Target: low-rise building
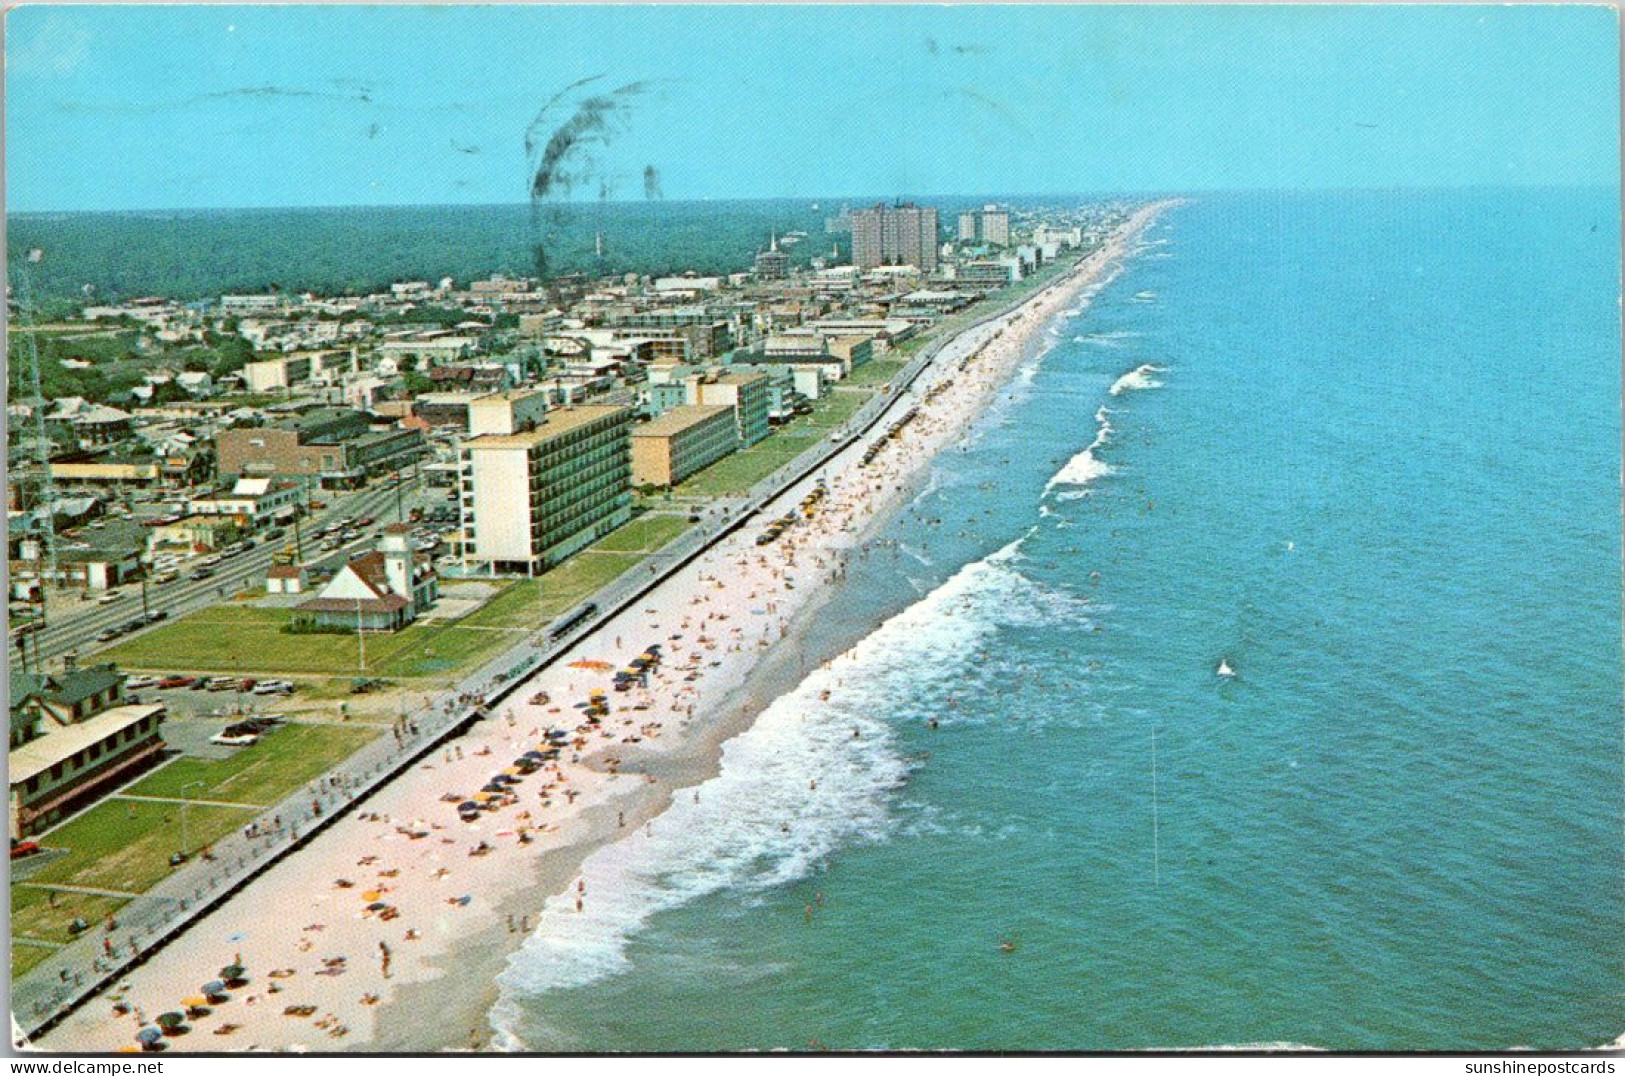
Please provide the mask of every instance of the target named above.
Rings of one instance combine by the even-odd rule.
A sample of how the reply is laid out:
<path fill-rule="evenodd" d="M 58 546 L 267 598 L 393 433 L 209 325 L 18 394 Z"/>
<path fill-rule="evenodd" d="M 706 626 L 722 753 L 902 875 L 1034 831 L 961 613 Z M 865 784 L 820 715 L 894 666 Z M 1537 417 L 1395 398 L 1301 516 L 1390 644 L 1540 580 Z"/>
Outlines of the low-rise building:
<path fill-rule="evenodd" d="M 11 839 L 23 839 L 51 826 L 95 796 L 104 794 L 158 757 L 164 747 L 159 730 L 166 707 L 127 700 L 123 692 L 124 677 L 110 663 L 80 668 L 70 658 L 63 672 L 50 674 L 14 674 L 10 682 L 9 825 Z"/>
<path fill-rule="evenodd" d="M 385 528 L 377 549 L 349 560 L 315 597 L 294 607 L 294 625 L 322 630 L 371 631 L 396 631 L 412 622 L 439 597 L 438 577 L 427 557 L 416 553 L 411 546 L 409 525 L 397 524 Z"/>
<path fill-rule="evenodd" d="M 300 479 L 306 483 L 318 482 L 325 488 L 357 488 L 369 477 L 407 467 L 424 455 L 428 447 L 421 430 L 373 425 L 364 413 L 338 408 L 319 408 L 268 426 L 221 430 L 215 437 L 220 475 L 274 476 Z"/>
<path fill-rule="evenodd" d="M 725 405 L 685 405 L 675 407 L 631 432 L 632 483 L 636 486 L 672 486 L 737 449 L 740 441 L 733 407 Z"/>
<path fill-rule="evenodd" d="M 191 500 L 190 509 L 193 514 L 229 516 L 245 529 L 257 527 L 273 519 L 290 517 L 301 501 L 302 487 L 296 482 L 265 477 L 249 478 L 238 478 L 230 489 L 222 489 Z"/>

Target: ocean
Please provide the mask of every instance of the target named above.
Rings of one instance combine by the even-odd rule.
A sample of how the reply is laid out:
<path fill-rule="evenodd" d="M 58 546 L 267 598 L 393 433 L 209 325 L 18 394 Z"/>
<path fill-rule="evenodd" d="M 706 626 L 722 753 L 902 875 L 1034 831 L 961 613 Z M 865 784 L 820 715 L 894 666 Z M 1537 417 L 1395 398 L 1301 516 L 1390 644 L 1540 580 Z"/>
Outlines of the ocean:
<path fill-rule="evenodd" d="M 493 1024 L 507 1044 L 541 1050 L 1012 1049 L 1117 1051 L 1289 1044 L 1335 1050 L 1575 1049 L 1614 1041 L 1625 1028 L 1625 912 L 1622 834 L 1619 224 L 1616 190 L 1465 191 L 1206 195 L 1167 212 L 1092 304 L 1056 321 L 962 446 L 941 454 L 917 499 L 885 528 L 808 630 L 808 651 L 837 654 L 726 745 L 720 772 L 656 821 L 652 837 L 609 846 L 587 862 L 588 914 L 555 904 L 505 973 Z"/>

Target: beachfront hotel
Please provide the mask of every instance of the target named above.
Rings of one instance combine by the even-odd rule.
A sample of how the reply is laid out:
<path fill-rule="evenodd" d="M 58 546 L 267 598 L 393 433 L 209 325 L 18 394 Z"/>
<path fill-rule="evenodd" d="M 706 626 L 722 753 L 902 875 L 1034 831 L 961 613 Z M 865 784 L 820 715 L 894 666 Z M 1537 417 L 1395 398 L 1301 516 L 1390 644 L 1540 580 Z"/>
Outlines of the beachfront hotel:
<path fill-rule="evenodd" d="M 671 409 L 632 433 L 632 480 L 634 485 L 672 486 L 738 448 L 741 443 L 732 407 L 724 405 L 682 405 Z"/>
<path fill-rule="evenodd" d="M 543 421 L 507 434 L 480 435 L 464 443 L 461 492 L 465 563 L 481 565 L 493 574 L 537 574 L 629 520 L 631 513 L 631 408 L 615 406 L 587 406 L 549 412 Z"/>
<path fill-rule="evenodd" d="M 853 262 L 861 272 L 885 266 L 911 265 L 926 273 L 935 272 L 938 262 L 938 218 L 936 209 L 909 204 L 891 207 L 883 204 L 851 212 Z"/>

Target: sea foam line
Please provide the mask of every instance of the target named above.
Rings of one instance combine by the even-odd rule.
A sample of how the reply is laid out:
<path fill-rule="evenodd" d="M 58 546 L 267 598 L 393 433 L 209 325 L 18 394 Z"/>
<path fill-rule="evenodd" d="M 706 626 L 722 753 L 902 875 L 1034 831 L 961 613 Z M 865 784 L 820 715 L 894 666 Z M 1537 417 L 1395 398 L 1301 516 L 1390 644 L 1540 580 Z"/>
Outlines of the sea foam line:
<path fill-rule="evenodd" d="M 497 1045 L 519 1050 L 522 998 L 587 985 L 630 969 L 626 945 L 657 914 L 723 889 L 765 890 L 803 878 L 839 847 L 856 840 L 880 840 L 889 832 L 888 795 L 905 781 L 907 766 L 883 717 L 900 698 L 929 699 L 958 673 L 952 656 L 968 654 L 1000 625 L 1044 620 L 1044 595 L 1014 566 L 1021 545 L 1036 527 L 994 554 L 969 565 L 767 707 L 750 728 L 724 744 L 719 773 L 699 786 L 677 792 L 670 807 L 645 830 L 599 849 L 587 858 L 580 873 L 585 895 L 582 911 L 575 911 L 576 885 L 548 899 L 535 930 L 497 978 L 503 995 L 490 1014 Z"/>

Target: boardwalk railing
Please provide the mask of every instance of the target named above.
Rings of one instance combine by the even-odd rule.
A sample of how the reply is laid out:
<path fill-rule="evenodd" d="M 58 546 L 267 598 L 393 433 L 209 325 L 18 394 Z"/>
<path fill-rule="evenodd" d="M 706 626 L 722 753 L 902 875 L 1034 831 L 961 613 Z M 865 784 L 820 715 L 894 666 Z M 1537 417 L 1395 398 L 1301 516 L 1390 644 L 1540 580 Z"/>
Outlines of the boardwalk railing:
<path fill-rule="evenodd" d="M 739 510 L 700 523 L 589 598 L 599 611 L 564 638 L 546 641 L 546 625 L 537 624 L 538 636 L 493 658 L 453 689 L 429 696 L 426 704 L 402 714 L 404 730 L 379 737 L 302 790 L 287 797 L 131 901 L 116 913 L 112 931 L 96 924 L 11 983 L 13 1019 L 25 1038 L 40 1034 L 104 990 L 246 884 L 298 848 L 443 741 L 461 733 L 533 675 L 732 532 L 759 516 L 773 501 L 872 430 L 950 341 L 1005 316 L 1054 284 L 1009 301 L 925 345 L 891 381 L 888 388 L 862 406 L 840 427 L 749 489 Z M 213 967 L 199 967 L 200 980 L 213 977 Z"/>

